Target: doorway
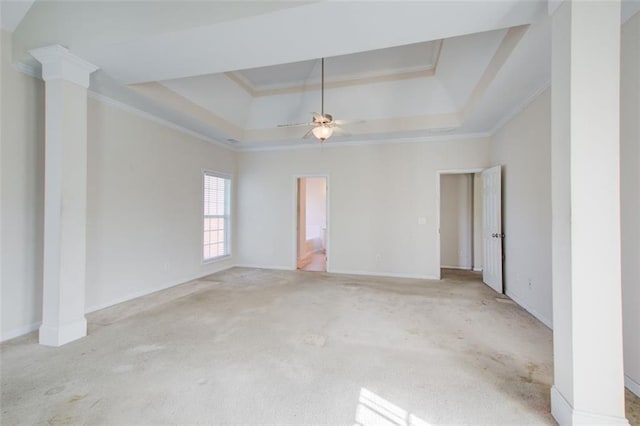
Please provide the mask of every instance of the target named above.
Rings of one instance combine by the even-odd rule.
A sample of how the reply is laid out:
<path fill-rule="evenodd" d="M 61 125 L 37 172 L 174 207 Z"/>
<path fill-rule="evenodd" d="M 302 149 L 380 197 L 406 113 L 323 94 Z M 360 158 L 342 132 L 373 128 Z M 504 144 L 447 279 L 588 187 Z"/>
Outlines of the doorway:
<path fill-rule="evenodd" d="M 439 173 L 439 244 L 441 276 L 445 269 L 482 271 L 483 267 L 482 192 L 482 177 L 480 172 L 468 172 L 456 171 Z"/>
<path fill-rule="evenodd" d="M 494 167 L 483 169 L 439 171 L 437 175 L 437 255 L 439 278 L 442 278 L 443 269 L 471 269 L 482 272 L 483 282 L 500 294 L 504 293 L 503 271 L 504 265 L 503 241 L 505 237 L 502 226 L 502 185 L 501 174 L 502 166 L 498 165 Z"/>
<path fill-rule="evenodd" d="M 297 177 L 297 250 L 296 265 L 297 269 L 307 271 L 326 272 L 327 268 L 327 200 L 328 184 L 326 176 Z"/>

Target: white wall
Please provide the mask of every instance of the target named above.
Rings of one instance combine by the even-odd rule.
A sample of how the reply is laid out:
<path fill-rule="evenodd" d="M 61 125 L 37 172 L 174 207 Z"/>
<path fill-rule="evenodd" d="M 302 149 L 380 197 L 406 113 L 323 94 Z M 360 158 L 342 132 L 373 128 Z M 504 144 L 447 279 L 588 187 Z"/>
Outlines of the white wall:
<path fill-rule="evenodd" d="M 447 268 L 472 269 L 472 247 L 473 242 L 472 227 L 473 214 L 472 187 L 472 174 L 443 174 L 440 178 L 441 185 L 440 194 L 440 229 L 441 251 L 441 266 Z"/>
<path fill-rule="evenodd" d="M 623 313 L 624 349 L 626 385 L 640 397 L 640 222 L 640 21 L 639 12 L 622 27 L 621 100 L 621 210 Z"/>
<path fill-rule="evenodd" d="M 493 136 L 491 146 L 491 164 L 503 164 L 503 222 L 505 262 L 504 273 L 505 290 L 507 295 L 513 299 L 548 326 L 552 325 L 551 272 L 551 168 L 550 145 L 550 90 L 543 93 Z"/>
<path fill-rule="evenodd" d="M 87 279 L 86 306 L 89 311 L 205 275 L 232 265 L 234 260 L 230 258 L 220 262 L 202 264 L 202 171 L 207 170 L 235 174 L 235 153 L 95 100 L 90 99 L 88 106 L 88 171 Z"/>
<path fill-rule="evenodd" d="M 235 258 L 208 264 L 201 264 L 202 169 L 206 169 L 235 174 L 235 153 L 90 98 L 88 105 L 88 197 L 86 309 L 92 310 L 205 275 L 232 265 Z M 11 64 L 11 33 L 2 32 L 1 199 L 2 246 L 1 290 L 1 341 L 37 329 L 41 320 L 42 298 L 42 249 L 44 182 L 44 83 L 17 71 Z"/>
<path fill-rule="evenodd" d="M 238 192 L 238 229 L 239 264 L 288 269 L 295 268 L 295 175 L 329 175 L 329 204 L 328 271 L 420 277 L 438 277 L 440 267 L 437 257 L 437 174 L 438 170 L 485 167 L 488 163 L 488 139 L 482 138 L 448 141 L 413 143 L 393 143 L 376 145 L 331 147 L 331 142 L 308 149 L 239 153 L 238 162 L 239 185 Z"/>
<path fill-rule="evenodd" d="M 44 84 L 19 72 L 11 64 L 11 33 L 1 31 L 1 99 L 2 105 L 1 128 L 1 230 L 1 302 L 0 307 L 1 341 L 36 329 L 41 320 L 42 290 L 42 247 L 44 151 Z"/>

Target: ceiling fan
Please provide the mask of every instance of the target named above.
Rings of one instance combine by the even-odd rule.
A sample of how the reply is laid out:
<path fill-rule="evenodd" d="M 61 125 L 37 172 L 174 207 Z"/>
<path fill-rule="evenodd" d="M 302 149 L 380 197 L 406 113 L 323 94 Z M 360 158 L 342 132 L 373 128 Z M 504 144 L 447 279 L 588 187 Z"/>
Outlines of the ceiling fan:
<path fill-rule="evenodd" d="M 312 122 L 308 123 L 284 124 L 277 126 L 280 127 L 294 127 L 313 126 L 303 137 L 305 139 L 313 136 L 322 142 L 334 135 L 348 136 L 350 134 L 339 127 L 339 126 L 348 123 L 342 120 L 334 120 L 331 114 L 324 113 L 324 56 L 321 60 L 321 113 L 314 112 L 313 115 Z"/>

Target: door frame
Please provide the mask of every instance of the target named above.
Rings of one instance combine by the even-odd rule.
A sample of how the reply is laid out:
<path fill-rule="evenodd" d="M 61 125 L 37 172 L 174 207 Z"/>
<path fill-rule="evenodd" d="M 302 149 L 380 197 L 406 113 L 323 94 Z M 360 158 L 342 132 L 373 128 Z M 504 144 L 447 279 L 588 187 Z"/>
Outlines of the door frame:
<path fill-rule="evenodd" d="M 326 178 L 326 198 L 325 202 L 326 208 L 326 237 L 325 246 L 326 268 L 326 272 L 330 272 L 330 249 L 331 239 L 329 234 L 330 230 L 330 175 L 320 173 L 318 174 L 297 174 L 293 176 L 293 206 L 292 208 L 294 213 L 292 222 L 293 236 L 292 235 L 293 260 L 291 264 L 291 270 L 297 270 L 299 244 L 298 227 L 298 199 L 299 193 L 298 182 L 300 178 Z"/>
<path fill-rule="evenodd" d="M 441 223 L 440 211 L 441 207 L 441 175 L 458 174 L 471 174 L 480 173 L 487 168 L 470 168 L 468 169 L 448 169 L 436 171 L 436 249 L 437 271 L 437 279 L 441 280 L 441 235 L 440 231 Z"/>

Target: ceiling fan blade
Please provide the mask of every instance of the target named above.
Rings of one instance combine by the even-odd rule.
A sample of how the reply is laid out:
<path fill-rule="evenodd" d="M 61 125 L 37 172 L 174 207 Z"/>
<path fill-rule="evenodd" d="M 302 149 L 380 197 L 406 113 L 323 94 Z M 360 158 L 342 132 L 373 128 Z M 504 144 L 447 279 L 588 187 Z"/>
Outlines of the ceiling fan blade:
<path fill-rule="evenodd" d="M 365 120 L 336 120 L 333 122 L 337 125 L 347 125 L 364 123 L 368 122 Z"/>
<path fill-rule="evenodd" d="M 351 136 L 351 134 L 343 129 L 339 127 L 335 126 L 334 128 L 333 126 L 333 134 L 337 136 Z"/>
<path fill-rule="evenodd" d="M 312 126 L 315 124 L 311 123 L 293 123 L 291 124 L 280 124 L 276 126 L 279 127 L 299 127 L 308 126 Z"/>
<path fill-rule="evenodd" d="M 309 130 L 303 137 L 303 139 L 309 139 L 312 135 L 313 137 L 313 128 Z"/>

